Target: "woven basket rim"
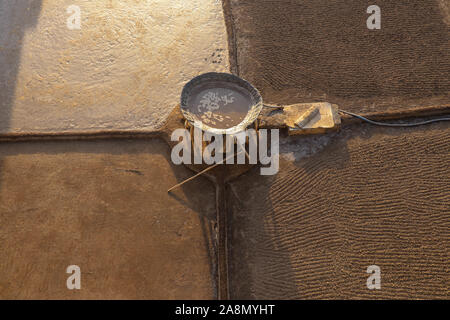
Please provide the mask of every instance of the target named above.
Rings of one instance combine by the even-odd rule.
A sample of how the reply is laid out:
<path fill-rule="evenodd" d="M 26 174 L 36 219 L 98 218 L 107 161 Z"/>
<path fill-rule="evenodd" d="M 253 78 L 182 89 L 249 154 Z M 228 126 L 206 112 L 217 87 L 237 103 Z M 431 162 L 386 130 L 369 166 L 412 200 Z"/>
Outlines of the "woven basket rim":
<path fill-rule="evenodd" d="M 185 84 L 182 91 L 180 105 L 181 111 L 186 120 L 192 125 L 204 131 L 216 134 L 235 134 L 248 128 L 258 117 L 263 107 L 263 103 L 261 95 L 259 92 L 250 82 L 235 75 L 228 73 L 208 72 L 195 77 Z M 209 126 L 199 121 L 188 109 L 187 102 L 193 89 L 202 84 L 209 81 L 214 81 L 226 83 L 232 83 L 237 85 L 248 93 L 255 102 L 250 108 L 242 122 L 235 126 L 225 129 L 220 129 Z"/>

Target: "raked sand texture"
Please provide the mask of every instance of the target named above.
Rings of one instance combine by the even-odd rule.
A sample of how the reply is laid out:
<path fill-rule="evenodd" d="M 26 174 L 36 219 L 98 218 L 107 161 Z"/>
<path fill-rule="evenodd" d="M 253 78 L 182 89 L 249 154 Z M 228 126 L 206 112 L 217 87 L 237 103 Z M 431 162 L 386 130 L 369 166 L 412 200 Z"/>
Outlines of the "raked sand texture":
<path fill-rule="evenodd" d="M 0 2 L 0 133 L 80 131 L 119 129 L 157 130 L 178 101 L 183 85 L 196 75 L 210 71 L 228 71 L 228 51 L 225 25 L 221 2 L 214 0 L 40 0 L 9 0 Z M 66 10 L 70 5 L 78 5 L 81 15 L 81 30 L 69 30 L 66 21 L 73 15 Z"/>
<path fill-rule="evenodd" d="M 261 91 L 266 102 L 283 104 L 318 101 L 327 101 L 339 104 L 344 109 L 357 112 L 371 112 L 404 110 L 413 107 L 446 105 L 450 103 L 450 3 L 444 0 L 377 1 L 365 0 L 339 1 L 321 0 L 226 0 L 229 4 L 226 16 L 229 24 L 234 32 L 233 38 L 239 75 L 254 83 Z M 366 12 L 368 7 L 375 4 L 381 8 L 381 30 L 368 30 L 366 23 L 370 15 Z"/>
<path fill-rule="evenodd" d="M 255 169 L 240 177 L 231 184 L 228 201 L 231 215 L 230 236 L 231 263 L 230 272 L 232 299 L 307 299 L 311 298 L 352 299 L 387 299 L 450 298 L 450 130 L 448 124 L 443 123 L 415 129 L 383 129 L 364 126 L 347 127 L 340 133 L 320 141 L 323 145 L 315 150 L 300 147 L 283 154 L 279 174 L 265 178 Z M 381 267 L 381 290 L 369 290 L 365 284 L 369 275 L 365 272 L 370 264 Z M 297 138 L 296 145 L 307 145 L 309 138 Z"/>

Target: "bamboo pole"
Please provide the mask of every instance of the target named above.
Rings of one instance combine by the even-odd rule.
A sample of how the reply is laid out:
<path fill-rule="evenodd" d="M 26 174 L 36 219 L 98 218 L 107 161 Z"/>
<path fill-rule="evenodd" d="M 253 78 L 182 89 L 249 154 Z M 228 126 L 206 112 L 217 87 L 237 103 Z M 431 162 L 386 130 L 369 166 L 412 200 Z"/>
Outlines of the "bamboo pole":
<path fill-rule="evenodd" d="M 199 176 L 209 171 L 222 164 L 231 158 L 238 154 L 242 153 L 242 151 L 240 152 L 232 155 L 223 160 L 222 161 L 207 168 L 193 176 L 174 186 L 170 188 L 167 192 L 170 192 L 175 189 L 194 179 Z"/>

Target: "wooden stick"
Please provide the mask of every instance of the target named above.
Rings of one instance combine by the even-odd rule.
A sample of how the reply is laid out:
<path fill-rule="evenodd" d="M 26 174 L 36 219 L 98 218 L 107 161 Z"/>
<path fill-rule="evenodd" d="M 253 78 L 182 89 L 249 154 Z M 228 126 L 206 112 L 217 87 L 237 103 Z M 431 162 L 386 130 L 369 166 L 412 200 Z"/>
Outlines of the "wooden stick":
<path fill-rule="evenodd" d="M 243 152 L 245 152 L 245 154 L 248 160 L 249 160 L 249 164 L 251 162 L 250 157 L 250 156 L 246 150 L 245 148 L 245 144 L 243 145 L 239 143 L 239 140 L 237 144 L 237 146 L 238 144 L 241 149 L 241 152 L 237 153 L 239 154 Z"/>
<path fill-rule="evenodd" d="M 238 154 L 242 153 L 242 151 L 237 154 L 234 154 L 230 156 L 218 163 L 212 166 L 207 168 L 193 176 L 174 186 L 167 191 L 170 192 L 176 188 L 177 188 L 188 182 L 205 173 L 222 164 L 231 158 Z"/>

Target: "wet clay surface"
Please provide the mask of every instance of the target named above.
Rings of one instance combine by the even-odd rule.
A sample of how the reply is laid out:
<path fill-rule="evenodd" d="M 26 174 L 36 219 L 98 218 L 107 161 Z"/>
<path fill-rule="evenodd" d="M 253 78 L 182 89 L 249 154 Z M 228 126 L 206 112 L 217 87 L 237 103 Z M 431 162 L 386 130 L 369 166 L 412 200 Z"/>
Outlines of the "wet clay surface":
<path fill-rule="evenodd" d="M 193 77 L 209 71 L 228 72 L 228 52 L 225 26 L 221 3 L 215 0 L 98 0 L 94 1 L 88 0 L 8 0 L 0 2 L 0 133 L 62 132 L 106 130 L 158 130 L 179 98 L 183 85 Z M 67 26 L 67 21 L 73 14 L 66 12 L 71 4 L 80 8 L 81 29 L 70 30 Z"/>
<path fill-rule="evenodd" d="M 213 185 L 201 177 L 168 195 L 167 189 L 193 174 L 186 167 L 171 165 L 168 144 L 157 139 L 132 141 L 124 140 L 115 141 L 10 143 L 0 144 L 0 243 L 0 298 L 5 299 L 211 299 L 215 298 L 214 259 L 210 246 L 211 237 L 210 226 L 215 217 L 215 190 Z M 66 268 L 70 265 L 78 265 L 81 269 L 81 290 L 68 290 Z"/>
<path fill-rule="evenodd" d="M 414 107 L 448 104 L 450 99 L 450 5 L 444 0 L 414 0 L 405 2 L 383 0 L 375 2 L 381 9 L 381 30 L 367 30 L 366 21 L 369 16 L 365 11 L 374 1 L 360 0 L 348 2 L 321 0 L 310 1 L 302 0 L 267 0 L 255 1 L 225 0 L 229 3 L 226 15 L 233 45 L 234 69 L 239 75 L 254 84 L 261 92 L 266 102 L 281 104 L 321 101 L 326 101 L 338 104 L 341 108 L 356 112 L 396 111 Z"/>
<path fill-rule="evenodd" d="M 343 127 L 342 132 L 321 136 L 291 138 L 293 142 L 280 141 L 282 154 L 279 174 L 264 178 L 256 167 L 233 182 L 228 187 L 228 208 L 230 216 L 230 269 L 231 297 L 237 299 L 325 299 L 383 299 L 449 298 L 450 196 L 450 132 L 448 124 L 443 123 L 414 129 L 388 129 L 359 125 Z M 381 267 L 381 290 L 367 290 L 366 283 L 368 276 L 366 270 L 371 264 Z"/>

